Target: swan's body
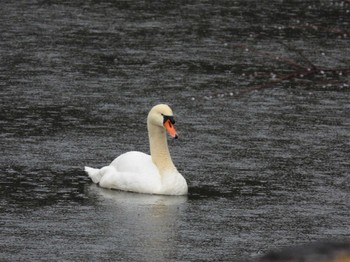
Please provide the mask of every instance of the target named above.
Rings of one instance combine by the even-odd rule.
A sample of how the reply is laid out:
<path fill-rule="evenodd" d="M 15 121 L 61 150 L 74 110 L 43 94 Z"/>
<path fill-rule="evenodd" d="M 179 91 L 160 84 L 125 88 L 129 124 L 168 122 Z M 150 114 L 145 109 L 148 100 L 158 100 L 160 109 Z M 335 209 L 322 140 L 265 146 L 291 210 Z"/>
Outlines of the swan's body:
<path fill-rule="evenodd" d="M 173 113 L 169 106 L 161 104 L 152 108 L 148 115 L 147 122 L 149 137 L 151 156 L 141 152 L 133 151 L 125 153 L 116 158 L 111 164 L 100 169 L 85 167 L 85 170 L 94 183 L 98 183 L 102 187 L 112 189 L 116 189 L 141 193 L 175 195 L 183 195 L 187 194 L 188 188 L 186 181 L 182 175 L 177 170 L 172 161 L 168 148 L 166 134 L 166 130 L 172 137 L 178 138 L 173 125 L 174 124 Z"/>

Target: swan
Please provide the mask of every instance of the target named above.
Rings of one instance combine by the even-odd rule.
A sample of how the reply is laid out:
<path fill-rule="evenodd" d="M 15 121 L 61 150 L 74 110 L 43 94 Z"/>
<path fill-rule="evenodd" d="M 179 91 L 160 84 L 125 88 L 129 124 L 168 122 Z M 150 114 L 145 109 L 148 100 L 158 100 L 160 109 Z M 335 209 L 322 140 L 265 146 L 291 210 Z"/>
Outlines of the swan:
<path fill-rule="evenodd" d="M 169 151 L 167 141 L 166 130 L 171 137 L 176 139 L 178 136 L 174 126 L 175 122 L 172 110 L 167 104 L 158 104 L 151 109 L 147 118 L 147 126 L 149 138 L 150 151 L 150 155 L 136 151 L 131 151 L 123 154 L 112 161 L 110 165 L 98 169 L 85 166 L 84 169 L 93 182 L 104 188 L 141 193 L 168 195 L 186 195 L 188 191 L 187 183 L 185 179 L 178 171 L 172 161 Z"/>

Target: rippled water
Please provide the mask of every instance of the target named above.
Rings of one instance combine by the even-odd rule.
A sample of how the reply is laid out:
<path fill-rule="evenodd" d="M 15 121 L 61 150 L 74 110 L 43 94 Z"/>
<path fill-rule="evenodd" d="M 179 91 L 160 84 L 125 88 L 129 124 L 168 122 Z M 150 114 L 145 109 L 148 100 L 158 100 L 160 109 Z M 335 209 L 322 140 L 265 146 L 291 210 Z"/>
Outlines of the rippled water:
<path fill-rule="evenodd" d="M 3 3 L 0 12 L 0 94 L 1 98 L 0 219 L 0 257 L 2 261 L 34 260 L 199 261 L 252 259 L 274 248 L 322 239 L 341 239 L 350 237 L 349 208 L 350 105 L 349 80 L 350 54 L 349 39 L 350 7 L 348 1 L 262 1 L 197 1 L 193 2 L 103 1 L 42 1 L 10 2 Z M 129 150 L 148 151 L 146 120 L 148 110 L 157 102 L 167 102 L 174 108 L 180 140 L 169 141 L 174 162 L 189 184 L 189 195 L 185 197 L 152 196 L 106 190 L 94 186 L 82 171 L 83 165 L 100 166 L 108 164 L 118 155 Z"/>

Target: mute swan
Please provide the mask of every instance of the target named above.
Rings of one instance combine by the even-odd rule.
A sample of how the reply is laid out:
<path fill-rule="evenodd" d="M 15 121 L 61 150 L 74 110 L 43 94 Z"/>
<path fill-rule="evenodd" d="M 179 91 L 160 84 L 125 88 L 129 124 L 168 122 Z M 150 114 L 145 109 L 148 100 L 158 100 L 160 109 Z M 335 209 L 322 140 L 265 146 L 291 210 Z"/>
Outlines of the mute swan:
<path fill-rule="evenodd" d="M 188 187 L 185 179 L 177 170 L 172 161 L 168 148 L 166 134 L 166 130 L 172 138 L 178 138 L 177 133 L 174 127 L 175 120 L 171 109 L 168 105 L 160 104 L 153 107 L 150 111 L 147 118 L 147 125 L 149 137 L 150 151 L 151 155 L 135 151 L 131 151 L 123 154 L 116 158 L 111 164 L 100 169 L 85 167 L 85 170 L 94 183 L 98 183 L 101 187 L 111 189 L 116 189 L 141 193 L 172 195 L 185 195 L 188 191 Z"/>

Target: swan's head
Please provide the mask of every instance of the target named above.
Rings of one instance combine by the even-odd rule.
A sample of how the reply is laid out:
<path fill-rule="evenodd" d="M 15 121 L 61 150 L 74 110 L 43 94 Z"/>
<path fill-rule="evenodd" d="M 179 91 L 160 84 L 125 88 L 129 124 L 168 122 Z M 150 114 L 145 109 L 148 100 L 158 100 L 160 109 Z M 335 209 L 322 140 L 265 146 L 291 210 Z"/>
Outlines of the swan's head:
<path fill-rule="evenodd" d="M 169 135 L 174 138 L 178 138 L 177 132 L 176 131 L 174 127 L 175 122 L 172 110 L 171 109 L 168 105 L 164 104 L 158 104 L 151 109 L 148 115 L 148 123 L 156 126 L 165 128 Z"/>

